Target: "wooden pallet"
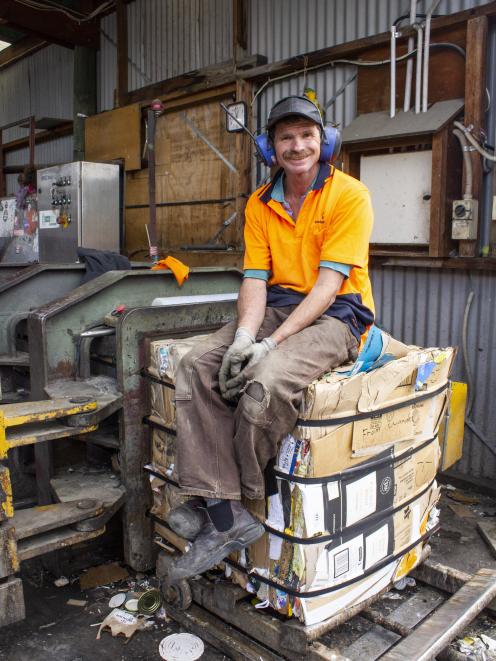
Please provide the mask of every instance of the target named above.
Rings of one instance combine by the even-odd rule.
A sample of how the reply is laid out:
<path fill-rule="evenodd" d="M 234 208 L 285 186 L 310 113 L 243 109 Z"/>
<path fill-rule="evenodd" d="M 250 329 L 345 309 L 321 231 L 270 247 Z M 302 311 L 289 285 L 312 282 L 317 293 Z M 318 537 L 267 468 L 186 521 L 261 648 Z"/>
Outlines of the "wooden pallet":
<path fill-rule="evenodd" d="M 317 625 L 305 626 L 295 620 L 286 620 L 269 610 L 261 611 L 254 608 L 249 595 L 239 587 L 225 580 L 215 581 L 201 576 L 190 581 L 194 604 L 188 611 L 181 611 L 166 603 L 167 613 L 186 628 L 191 630 L 207 640 L 234 660 L 263 661 L 326 661 L 344 659 L 373 661 L 393 652 L 399 645 L 408 643 L 410 650 L 415 648 L 415 637 L 429 621 L 435 621 L 433 614 L 444 610 L 453 614 L 450 629 L 451 639 L 469 621 L 477 616 L 478 612 L 488 604 L 491 598 L 490 590 L 496 590 L 496 574 L 485 569 L 486 575 L 486 593 L 474 611 L 472 602 L 470 616 L 460 620 L 462 590 L 452 600 L 447 600 L 447 595 L 434 587 L 418 581 L 415 587 L 399 591 L 384 592 L 348 611 Z M 456 660 L 463 658 L 454 648 L 450 648 L 443 658 Z M 156 571 L 159 575 L 163 570 L 159 558 Z M 410 654 L 406 659 L 413 661 L 416 657 Z M 432 658 L 423 652 L 422 659 Z M 441 620 L 445 625 L 447 621 L 445 616 Z"/>

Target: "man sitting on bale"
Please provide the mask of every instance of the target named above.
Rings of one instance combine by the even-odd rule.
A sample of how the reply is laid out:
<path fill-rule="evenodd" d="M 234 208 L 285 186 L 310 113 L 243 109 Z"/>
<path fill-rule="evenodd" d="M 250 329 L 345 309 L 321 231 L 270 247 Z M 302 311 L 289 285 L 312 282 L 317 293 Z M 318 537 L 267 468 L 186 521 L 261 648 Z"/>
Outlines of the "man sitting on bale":
<path fill-rule="evenodd" d="M 326 135 L 320 112 L 313 102 L 304 97 L 290 96 L 273 105 L 267 121 L 269 140 L 280 168 L 271 182 L 254 192 L 246 205 L 244 279 L 239 293 L 237 321 L 231 322 L 196 346 L 180 363 L 176 382 L 177 464 L 179 483 L 184 493 L 195 497 L 168 514 L 168 523 L 179 535 L 195 541 L 188 552 L 174 561 L 168 576 L 172 583 L 210 569 L 232 552 L 250 545 L 264 533 L 264 527 L 245 510 L 240 501 L 242 494 L 251 500 L 264 498 L 264 468 L 277 453 L 279 441 L 295 428 L 304 388 L 326 371 L 356 358 L 361 340 L 374 319 L 374 307 L 368 271 L 368 249 L 373 217 L 369 193 L 362 183 L 334 168 L 321 153 Z"/>

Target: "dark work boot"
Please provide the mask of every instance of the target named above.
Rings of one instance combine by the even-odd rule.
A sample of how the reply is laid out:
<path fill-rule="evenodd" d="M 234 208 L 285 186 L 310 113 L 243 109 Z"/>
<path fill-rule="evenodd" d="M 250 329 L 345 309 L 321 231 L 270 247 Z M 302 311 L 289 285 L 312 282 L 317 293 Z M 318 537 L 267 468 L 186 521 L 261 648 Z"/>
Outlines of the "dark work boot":
<path fill-rule="evenodd" d="M 170 568 L 168 574 L 169 581 L 172 585 L 182 579 L 200 574 L 215 566 L 234 551 L 238 551 L 253 543 L 264 534 L 264 526 L 250 515 L 243 507 L 239 501 L 230 501 L 233 515 L 233 525 L 227 531 L 219 531 L 209 519 L 200 532 L 189 550 L 175 561 Z"/>
<path fill-rule="evenodd" d="M 165 519 L 170 528 L 178 535 L 190 541 L 195 539 L 208 519 L 205 506 L 203 500 L 198 498 L 194 498 L 173 509 L 166 515 Z"/>

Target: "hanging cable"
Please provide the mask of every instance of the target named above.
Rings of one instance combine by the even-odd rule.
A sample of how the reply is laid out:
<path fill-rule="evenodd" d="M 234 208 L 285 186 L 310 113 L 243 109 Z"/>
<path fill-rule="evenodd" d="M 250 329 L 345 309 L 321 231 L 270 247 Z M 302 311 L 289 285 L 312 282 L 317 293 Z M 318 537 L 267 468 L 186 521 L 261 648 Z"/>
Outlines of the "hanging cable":
<path fill-rule="evenodd" d="M 281 80 L 300 75 L 304 73 L 328 67 L 332 67 L 338 64 L 366 67 L 382 66 L 390 63 L 391 59 L 379 60 L 356 60 L 340 58 L 335 60 L 331 60 L 311 67 L 307 67 L 272 78 L 269 78 L 257 91 L 252 98 L 250 106 L 252 105 L 260 94 L 269 86 Z M 456 44 L 448 42 L 430 43 L 430 48 L 453 49 L 465 58 L 466 54 L 464 49 Z M 403 55 L 396 58 L 396 61 L 402 61 L 417 54 L 417 48 Z"/>
<path fill-rule="evenodd" d="M 115 0 L 108 0 L 97 7 L 89 14 L 85 14 L 76 10 L 71 9 L 68 7 L 62 6 L 57 3 L 50 0 L 45 0 L 44 5 L 36 0 L 16 0 L 18 3 L 39 11 L 59 12 L 62 13 L 75 22 L 80 23 L 90 21 L 103 12 L 112 8 L 115 4 Z"/>
<path fill-rule="evenodd" d="M 471 307 L 475 294 L 472 288 L 467 298 L 464 312 L 462 328 L 462 350 L 463 360 L 467 377 L 469 393 L 469 400 L 466 413 L 466 418 L 469 418 L 471 413 L 475 397 L 473 376 L 468 354 L 468 321 Z"/>

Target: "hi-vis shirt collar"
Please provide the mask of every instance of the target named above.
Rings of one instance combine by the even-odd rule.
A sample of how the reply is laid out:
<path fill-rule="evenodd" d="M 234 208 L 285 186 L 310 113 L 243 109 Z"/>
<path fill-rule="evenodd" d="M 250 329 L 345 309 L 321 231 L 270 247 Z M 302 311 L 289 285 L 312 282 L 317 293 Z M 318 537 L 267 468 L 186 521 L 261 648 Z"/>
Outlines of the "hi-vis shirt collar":
<path fill-rule="evenodd" d="M 311 188 L 311 190 L 318 190 L 322 189 L 326 180 L 331 174 L 333 170 L 332 166 L 328 163 L 321 163 L 319 169 L 316 179 Z M 276 173 L 272 181 L 260 196 L 260 200 L 267 205 L 272 198 L 272 192 L 275 185 L 278 180 L 283 174 L 283 169 L 281 168 Z"/>

